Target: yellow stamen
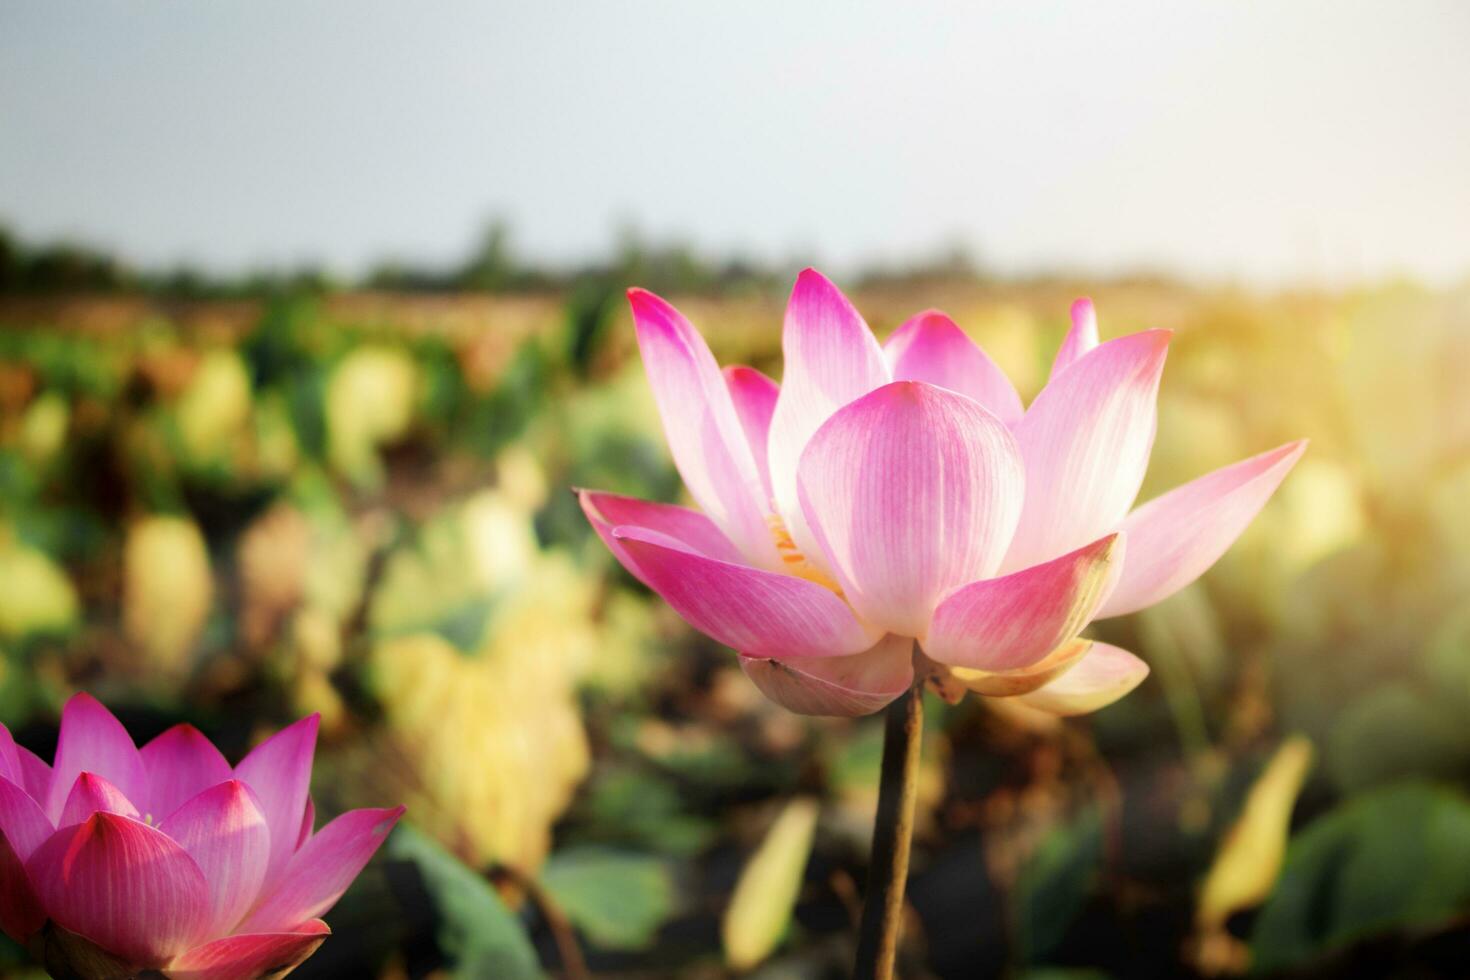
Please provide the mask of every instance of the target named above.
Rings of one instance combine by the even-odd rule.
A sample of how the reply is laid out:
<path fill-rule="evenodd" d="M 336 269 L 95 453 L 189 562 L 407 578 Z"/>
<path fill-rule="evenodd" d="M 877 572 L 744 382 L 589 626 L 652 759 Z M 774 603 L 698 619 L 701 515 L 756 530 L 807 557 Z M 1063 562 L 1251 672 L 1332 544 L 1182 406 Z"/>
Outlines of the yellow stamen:
<path fill-rule="evenodd" d="M 830 590 L 840 597 L 844 596 L 840 586 L 807 559 L 798 547 L 780 516 L 772 514 L 767 516 L 767 522 L 774 540 L 778 554 L 788 573 L 812 582 Z"/>

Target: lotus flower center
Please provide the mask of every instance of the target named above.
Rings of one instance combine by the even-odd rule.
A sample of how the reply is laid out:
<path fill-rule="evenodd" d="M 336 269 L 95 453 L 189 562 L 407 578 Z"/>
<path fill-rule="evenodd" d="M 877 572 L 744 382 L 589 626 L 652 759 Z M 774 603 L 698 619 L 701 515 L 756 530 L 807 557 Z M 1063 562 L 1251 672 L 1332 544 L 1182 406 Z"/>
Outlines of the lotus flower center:
<path fill-rule="evenodd" d="M 787 573 L 819 585 L 843 598 L 842 588 L 808 559 L 798 547 L 781 517 L 775 514 L 769 514 L 767 520 L 778 554 Z"/>

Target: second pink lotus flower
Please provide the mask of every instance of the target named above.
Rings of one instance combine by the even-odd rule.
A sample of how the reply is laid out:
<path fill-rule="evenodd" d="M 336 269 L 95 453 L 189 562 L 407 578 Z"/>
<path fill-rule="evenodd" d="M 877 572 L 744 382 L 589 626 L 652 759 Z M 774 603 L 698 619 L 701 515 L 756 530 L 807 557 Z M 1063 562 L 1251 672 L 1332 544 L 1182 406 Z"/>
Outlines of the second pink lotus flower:
<path fill-rule="evenodd" d="M 1148 667 L 1126 650 L 1077 638 L 1092 619 L 1129 613 L 1160 601 L 1193 581 L 1218 559 L 1257 514 L 1306 447 L 1298 441 L 1218 470 L 1134 509 L 1156 431 L 1156 399 L 1170 333 L 1155 329 L 1100 343 L 1091 302 L 1079 301 L 1045 389 L 1026 408 L 1004 373 L 948 317 L 932 310 L 906 321 L 882 347 L 849 301 L 823 276 L 809 269 L 796 282 L 784 321 L 782 385 L 745 366 L 720 369 L 702 337 L 673 306 L 647 291 L 630 290 L 639 344 L 677 469 L 701 511 L 583 490 L 583 511 L 620 562 L 700 631 L 738 651 L 743 669 L 768 696 L 799 713 L 853 715 L 877 711 L 912 685 L 915 641 L 942 684 L 1016 699 L 1061 715 L 1094 710 L 1124 695 L 1143 679 Z"/>
<path fill-rule="evenodd" d="M 90 695 L 77 694 L 64 709 L 54 767 L 18 746 L 0 724 L 0 929 L 21 943 L 43 947 L 48 967 L 65 975 L 116 976 L 154 969 L 175 980 L 241 980 L 280 975 L 313 953 L 330 931 L 319 917 L 337 901 L 377 849 L 404 810 L 352 810 L 317 830 L 308 792 L 318 721 L 314 716 L 291 725 L 260 745 L 233 769 L 203 735 L 188 725 L 175 726 L 138 750 L 121 724 Z"/>

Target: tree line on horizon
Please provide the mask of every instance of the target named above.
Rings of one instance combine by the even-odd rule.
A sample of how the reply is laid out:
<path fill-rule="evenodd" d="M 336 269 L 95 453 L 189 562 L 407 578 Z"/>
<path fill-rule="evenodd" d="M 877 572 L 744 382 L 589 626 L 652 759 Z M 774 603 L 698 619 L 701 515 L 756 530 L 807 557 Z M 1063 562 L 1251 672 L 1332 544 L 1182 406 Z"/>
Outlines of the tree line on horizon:
<path fill-rule="evenodd" d="M 39 297 L 69 295 L 148 295 L 179 299 L 233 299 L 295 293 L 324 293 L 360 289 L 430 294 L 472 292 L 495 293 L 566 292 L 589 286 L 603 291 L 638 284 L 661 292 L 714 294 L 779 293 L 810 260 L 799 256 L 783 260 L 762 260 L 736 255 L 717 255 L 679 240 L 652 241 L 630 227 L 620 232 L 607 257 L 598 260 L 560 265 L 527 259 L 515 250 L 509 224 L 494 220 L 463 260 L 439 265 L 399 261 L 382 261 L 361 276 L 345 277 L 313 264 L 228 272 L 187 264 L 164 268 L 145 268 L 106 248 L 70 240 L 31 242 L 0 223 L 0 297 Z M 871 263 L 851 278 L 855 285 L 898 285 L 936 281 L 993 282 L 996 278 L 962 245 L 950 244 L 908 261 Z M 1146 273 L 1129 279 L 1159 281 L 1162 277 Z"/>

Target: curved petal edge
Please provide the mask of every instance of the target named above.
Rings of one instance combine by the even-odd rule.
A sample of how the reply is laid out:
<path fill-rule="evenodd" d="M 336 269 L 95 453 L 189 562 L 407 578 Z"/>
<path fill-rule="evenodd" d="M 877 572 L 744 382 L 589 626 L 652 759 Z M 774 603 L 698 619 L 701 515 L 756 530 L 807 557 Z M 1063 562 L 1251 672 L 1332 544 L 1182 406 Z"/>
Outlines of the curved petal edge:
<path fill-rule="evenodd" d="M 846 603 L 826 588 L 804 579 L 713 559 L 680 547 L 679 542 L 645 529 L 621 526 L 612 531 L 613 539 L 626 551 L 647 582 L 688 624 L 723 644 L 755 657 L 826 657 L 857 653 L 869 648 L 883 634 L 860 623 Z"/>
<path fill-rule="evenodd" d="M 773 568 L 776 558 L 766 525 L 766 497 L 757 465 L 720 368 L 704 339 L 682 314 L 666 301 L 645 289 L 628 290 L 642 360 L 660 415 L 671 454 L 687 489 L 703 510 L 750 561 Z"/>
<path fill-rule="evenodd" d="M 1088 653 L 1070 668 L 1044 686 L 1017 697 L 1017 701 L 1029 707 L 1057 715 L 1068 716 L 1090 713 L 1112 704 L 1136 688 L 1150 672 L 1147 664 L 1126 650 L 1104 643 L 1093 643 Z"/>
<path fill-rule="evenodd" d="M 926 655 L 941 663 L 987 671 L 1010 671 L 1029 667 L 1078 634 L 1089 623 L 1108 594 L 1125 552 L 1122 535 L 1114 533 L 1054 560 L 1001 577 L 972 583 L 953 593 L 940 604 L 921 643 Z"/>
<path fill-rule="evenodd" d="M 642 575 L 620 544 L 612 536 L 613 529 L 624 525 L 649 529 L 679 541 L 692 550 L 710 557 L 739 564 L 745 563 L 739 551 L 708 517 L 697 511 L 677 505 L 658 503 L 600 491 L 577 489 L 578 501 L 586 517 L 605 544 L 634 577 L 647 584 Z"/>
<path fill-rule="evenodd" d="M 1307 440 L 1299 440 L 1215 471 L 1179 487 L 1138 507 L 1121 524 L 1130 542 L 1114 589 L 1099 614 L 1104 617 L 1122 615 L 1157 603 L 1193 582 L 1221 557 L 1250 524 L 1306 450 Z"/>
<path fill-rule="evenodd" d="M 1099 345 L 1098 323 L 1094 304 L 1090 298 L 1083 297 L 1075 300 L 1070 309 L 1071 326 L 1056 355 L 1050 373 L 1050 378 L 1055 378 L 1064 370 Z"/>
<path fill-rule="evenodd" d="M 740 667 L 766 697 L 795 713 L 806 715 L 854 717 L 875 713 L 906 692 L 913 683 L 912 639 L 889 635 L 869 650 L 854 655 L 816 659 L 782 660 L 741 655 Z"/>
<path fill-rule="evenodd" d="M 910 380 L 921 381 L 950 389 L 972 398 L 1008 425 L 1014 424 L 1023 414 L 1023 406 L 1019 395 L 1005 373 L 949 316 L 937 310 L 929 310 L 912 317 L 898 328 L 883 345 L 895 381 Z"/>
<path fill-rule="evenodd" d="M 292 932 L 243 934 L 226 937 L 194 948 L 177 957 L 166 972 L 170 980 L 259 980 L 284 976 L 314 954 L 331 932 L 321 919 L 312 919 Z"/>
<path fill-rule="evenodd" d="M 796 485 L 800 458 L 811 437 L 835 411 L 891 380 L 888 364 L 874 335 L 856 308 L 832 282 L 810 267 L 799 275 L 791 293 L 782 327 L 783 375 L 768 434 L 768 464 L 775 504 L 798 549 L 815 561 L 821 560 L 804 518 Z"/>
<path fill-rule="evenodd" d="M 1110 340 L 1084 355 L 1044 387 L 1014 430 L 1026 467 L 1026 499 L 1021 521 L 1001 568 L 1008 572 L 1045 562 L 1117 529 L 1132 505 L 1143 481 L 1156 433 L 1158 389 L 1171 334 L 1168 330 L 1150 330 Z"/>

